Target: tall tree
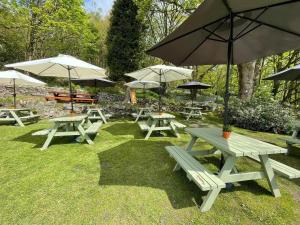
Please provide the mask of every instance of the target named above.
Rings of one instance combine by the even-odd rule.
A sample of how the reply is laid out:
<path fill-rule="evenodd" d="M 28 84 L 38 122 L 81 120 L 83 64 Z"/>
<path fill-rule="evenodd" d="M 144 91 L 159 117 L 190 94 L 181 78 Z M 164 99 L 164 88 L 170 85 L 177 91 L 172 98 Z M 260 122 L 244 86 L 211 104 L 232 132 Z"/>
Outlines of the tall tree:
<path fill-rule="evenodd" d="M 138 69 L 140 61 L 142 55 L 141 40 L 143 25 L 142 21 L 138 18 L 138 8 L 133 0 L 116 0 L 113 6 L 112 12 L 110 20 L 110 27 L 107 38 L 107 47 L 108 51 L 107 58 L 107 63 L 109 70 L 109 75 L 112 80 L 122 80 L 126 79 L 123 75 L 127 72 L 131 72 Z"/>
<path fill-rule="evenodd" d="M 239 85 L 239 89 L 238 96 L 240 99 L 249 99 L 252 97 L 254 90 L 256 76 L 255 72 L 256 66 L 256 60 L 246 63 L 240 64 L 236 67 L 238 67 Z"/>

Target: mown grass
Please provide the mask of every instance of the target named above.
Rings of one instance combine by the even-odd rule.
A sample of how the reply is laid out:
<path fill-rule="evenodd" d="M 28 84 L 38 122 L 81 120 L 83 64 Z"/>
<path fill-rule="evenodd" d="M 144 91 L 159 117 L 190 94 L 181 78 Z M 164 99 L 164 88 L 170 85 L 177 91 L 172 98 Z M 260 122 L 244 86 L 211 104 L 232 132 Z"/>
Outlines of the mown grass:
<path fill-rule="evenodd" d="M 143 140 L 143 135 L 136 124 L 129 120 L 113 121 L 102 127 L 100 134 L 95 139 L 95 145 L 79 144 L 70 139 L 57 139 L 46 152 L 39 150 L 45 139 L 41 137 L 32 137 L 31 132 L 50 126 L 49 122 L 43 121 L 23 128 L 11 126 L 0 126 L 0 224 L 141 224 L 257 224 L 300 224 L 300 179 L 291 181 L 283 178 L 277 178 L 282 195 L 282 198 L 274 198 L 269 191 L 268 183 L 264 180 L 247 182 L 236 185 L 232 191 L 222 191 L 211 210 L 206 213 L 201 213 L 198 207 L 201 203 L 204 193 L 188 180 L 182 171 L 172 172 L 175 163 L 164 150 L 164 146 L 175 144 L 182 146 L 186 145 L 189 139 L 189 135 L 182 133 L 182 138 L 156 136 L 147 141 Z M 238 129 L 234 131 L 285 147 L 280 135 L 269 134 Z M 257 163 L 241 158 L 238 162 L 238 169 L 242 171 L 260 169 Z M 300 169 L 300 158 L 282 155 L 275 158 Z M 213 170 L 217 170 L 219 159 L 215 157 L 207 157 L 199 160 Z M 207 123 L 218 125 L 218 120 L 210 116 Z M 199 142 L 198 146 L 204 149 L 211 147 L 203 142 Z M 190 121 L 194 123 L 199 121 Z"/>

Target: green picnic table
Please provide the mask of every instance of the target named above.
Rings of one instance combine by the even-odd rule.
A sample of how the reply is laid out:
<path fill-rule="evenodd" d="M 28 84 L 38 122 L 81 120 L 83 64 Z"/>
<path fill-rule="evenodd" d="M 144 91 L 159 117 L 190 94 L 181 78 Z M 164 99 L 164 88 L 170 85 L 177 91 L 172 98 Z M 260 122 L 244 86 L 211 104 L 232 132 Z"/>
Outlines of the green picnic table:
<path fill-rule="evenodd" d="M 180 123 L 175 120 L 175 116 L 167 113 L 151 113 L 148 120 L 146 121 L 142 121 L 138 122 L 140 129 L 147 132 L 145 139 L 146 140 L 150 137 L 154 130 L 155 131 L 169 131 L 173 132 L 176 137 L 180 137 L 180 136 L 178 132 L 178 128 L 183 128 L 187 127 L 185 125 Z"/>
<path fill-rule="evenodd" d="M 138 112 L 136 113 L 132 113 L 132 115 L 135 119 L 136 117 L 135 122 L 136 122 L 141 118 L 148 118 L 151 113 L 152 113 L 152 109 L 149 107 L 140 107 L 142 108 L 138 108 Z"/>
<path fill-rule="evenodd" d="M 107 121 L 107 118 L 111 116 L 110 114 L 104 114 L 103 109 L 101 108 L 92 108 L 88 109 L 87 113 L 89 120 L 93 121 L 102 120 L 106 125 Z"/>
<path fill-rule="evenodd" d="M 191 139 L 185 150 L 177 146 L 167 146 L 166 149 L 169 153 L 177 162 L 174 171 L 178 170 L 181 168 L 185 171 L 189 180 L 194 182 L 202 191 L 208 191 L 208 192 L 200 208 L 202 212 L 208 211 L 211 207 L 216 199 L 222 188 L 225 188 L 227 183 L 232 183 L 251 180 L 266 179 L 272 192 L 275 197 L 280 197 L 280 192 L 275 177 L 275 173 L 277 173 L 291 179 L 300 177 L 300 171 L 276 161 L 269 158 L 269 155 L 274 154 L 285 154 L 288 150 L 283 148 L 248 137 L 234 133 L 233 132 L 229 140 L 222 137 L 222 130 L 218 128 L 187 128 L 185 131 L 191 135 Z M 221 152 L 224 156 L 225 162 L 219 173 L 216 175 L 199 162 L 192 156 L 204 156 L 212 154 L 220 154 Z M 261 165 L 262 171 L 248 172 L 238 172 L 236 165 L 237 158 L 246 157 L 257 162 Z M 214 147 L 209 150 L 196 150 L 192 148 L 198 139 L 203 140 Z"/>
<path fill-rule="evenodd" d="M 36 114 L 33 113 L 30 109 L 26 108 L 21 108 L 19 109 L 0 109 L 0 123 L 12 123 L 17 124 L 22 127 L 26 126 L 23 124 L 26 122 L 36 122 L 38 121 L 40 116 Z"/>
<path fill-rule="evenodd" d="M 72 116 L 56 118 L 49 120 L 54 123 L 54 124 L 53 128 L 43 130 L 36 132 L 31 135 L 36 136 L 47 136 L 47 138 L 41 149 L 42 150 L 43 150 L 47 149 L 54 137 L 58 137 L 77 136 L 76 141 L 79 142 L 83 142 L 84 140 L 89 144 L 93 144 L 93 142 L 90 137 L 90 135 L 92 135 L 97 134 L 97 133 L 100 128 L 102 124 L 102 122 L 101 121 L 93 123 L 89 120 L 87 115 L 81 115 L 77 116 Z"/>
<path fill-rule="evenodd" d="M 294 123 L 293 132 L 291 136 L 292 137 L 286 138 L 286 142 L 288 147 L 288 150 L 289 154 L 292 154 L 293 148 L 290 146 L 300 144 L 300 121 L 298 120 L 297 119 Z"/>
<path fill-rule="evenodd" d="M 186 107 L 182 108 L 185 110 L 179 113 L 186 117 L 186 120 L 188 120 L 193 117 L 197 118 L 201 118 L 202 120 L 203 116 L 202 109 L 201 107 Z"/>

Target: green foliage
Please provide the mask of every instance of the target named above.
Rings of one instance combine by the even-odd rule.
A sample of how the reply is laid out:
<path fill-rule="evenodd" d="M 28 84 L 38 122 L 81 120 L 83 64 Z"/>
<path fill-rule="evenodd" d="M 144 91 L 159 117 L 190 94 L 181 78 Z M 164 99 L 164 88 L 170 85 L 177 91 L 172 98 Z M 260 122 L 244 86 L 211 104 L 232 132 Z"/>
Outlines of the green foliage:
<path fill-rule="evenodd" d="M 294 113 L 289 108 L 285 108 L 276 101 L 271 99 L 258 98 L 254 98 L 250 100 L 246 101 L 241 100 L 236 98 L 232 98 L 229 107 L 229 123 L 236 126 L 247 129 L 258 131 L 264 131 L 278 133 L 288 133 L 291 129 L 294 118 Z"/>
<path fill-rule="evenodd" d="M 141 21 L 138 18 L 138 8 L 136 4 L 131 0 L 116 0 L 113 7 L 112 14 L 110 21 L 110 28 L 108 33 L 107 42 L 108 53 L 107 57 L 107 61 L 109 69 L 110 78 L 113 80 L 123 80 L 126 78 L 122 75 L 127 72 L 131 72 L 139 68 L 139 64 L 141 57 L 141 46 L 140 41 L 141 39 L 143 26 Z"/>
<path fill-rule="evenodd" d="M 226 132 L 232 132 L 232 126 L 228 125 L 224 125 L 223 127 L 223 131 Z"/>

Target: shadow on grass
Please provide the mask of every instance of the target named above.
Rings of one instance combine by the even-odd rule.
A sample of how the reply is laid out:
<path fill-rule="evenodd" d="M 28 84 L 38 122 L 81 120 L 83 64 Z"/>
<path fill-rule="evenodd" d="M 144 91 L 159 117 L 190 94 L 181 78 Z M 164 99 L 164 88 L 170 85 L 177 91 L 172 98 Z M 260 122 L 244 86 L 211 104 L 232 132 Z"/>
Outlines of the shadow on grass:
<path fill-rule="evenodd" d="M 46 140 L 47 138 L 47 136 L 32 136 L 32 133 L 42 130 L 40 129 L 35 129 L 37 130 L 33 130 L 21 136 L 19 136 L 13 139 L 12 141 L 35 144 L 36 145 L 32 147 L 34 148 L 41 148 Z M 71 136 L 67 137 L 54 137 L 51 142 L 48 148 L 54 145 L 78 143 L 77 141 L 76 143 L 76 137 L 78 136 Z M 95 139 L 96 135 L 90 135 L 90 137 L 93 141 Z M 82 143 L 86 143 L 85 141 Z"/>
<path fill-rule="evenodd" d="M 144 139 L 147 133 L 147 132 L 142 131 L 137 123 L 124 122 L 122 123 L 117 123 L 103 129 L 104 130 L 115 136 L 130 135 L 134 136 L 135 139 Z M 167 131 L 161 132 L 153 131 L 151 135 L 151 137 L 165 137 L 163 136 L 170 137 L 175 137 L 173 133 L 171 131 Z M 184 130 L 180 129 L 177 131 L 181 134 L 184 132 L 182 131 Z"/>
<path fill-rule="evenodd" d="M 135 139 L 136 138 L 143 138 L 143 132 L 141 132 L 137 123 L 123 122 L 121 123 L 117 123 L 103 129 L 104 130 L 115 136 L 129 135 L 133 135 Z"/>
<path fill-rule="evenodd" d="M 98 154 L 101 170 L 99 184 L 100 186 L 113 185 L 122 185 L 148 187 L 164 190 L 167 194 L 173 207 L 177 209 L 194 206 L 196 201 L 197 204 L 202 202 L 201 198 L 205 193 L 201 192 L 199 188 L 193 183 L 188 181 L 185 173 L 181 171 L 174 173 L 172 170 L 175 165 L 175 161 L 170 158 L 164 147 L 172 144 L 168 142 L 160 141 L 160 142 L 137 140 L 132 140 L 121 145 L 105 151 Z"/>

